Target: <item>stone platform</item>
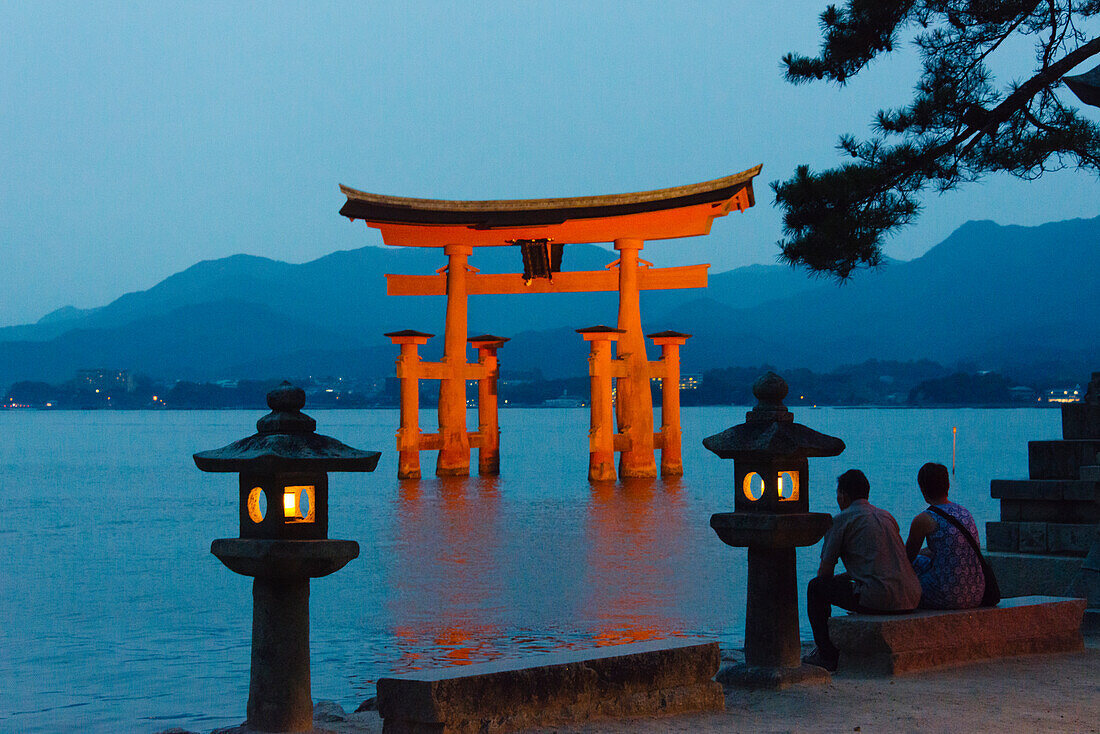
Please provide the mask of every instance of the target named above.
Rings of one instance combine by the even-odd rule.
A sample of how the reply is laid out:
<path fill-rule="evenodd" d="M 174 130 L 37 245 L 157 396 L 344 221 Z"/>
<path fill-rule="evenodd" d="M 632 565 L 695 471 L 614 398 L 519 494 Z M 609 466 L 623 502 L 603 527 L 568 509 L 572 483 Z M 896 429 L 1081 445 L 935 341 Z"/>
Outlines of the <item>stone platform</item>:
<path fill-rule="evenodd" d="M 1028 442 L 1029 479 L 991 480 L 991 496 L 1000 502 L 1000 519 L 986 524 L 987 559 L 996 572 L 1002 595 L 1049 594 L 1088 599 L 1085 627 L 1091 629 L 1100 623 L 1100 371 L 1093 375 L 1083 402 L 1061 405 L 1063 439 Z"/>
<path fill-rule="evenodd" d="M 472 732 L 490 733 L 574 723 L 606 718 L 643 717 L 724 710 L 723 687 L 712 679 L 720 667 L 718 642 L 694 638 L 679 638 L 533 656 L 525 659 L 417 672 L 378 680 L 377 706 L 383 721 L 383 731 L 390 734 L 429 732 L 444 734 Z"/>
<path fill-rule="evenodd" d="M 839 675 L 873 676 L 905 674 L 950 665 L 1023 654 L 1072 652 L 1083 649 L 1081 626 L 1086 603 L 1084 599 L 1047 596 L 1026 596 L 1003 599 L 997 607 L 962 610 L 923 610 L 904 615 L 852 615 L 831 617 L 829 624 L 830 636 L 840 650 Z"/>
<path fill-rule="evenodd" d="M 1009 553 L 989 551 L 984 554 L 987 561 L 993 568 L 1002 594 L 1004 598 L 1034 595 L 1057 596 L 1077 596 L 1076 593 L 1067 593 L 1081 568 L 1082 558 L 1073 556 L 1036 555 L 1021 553 Z"/>

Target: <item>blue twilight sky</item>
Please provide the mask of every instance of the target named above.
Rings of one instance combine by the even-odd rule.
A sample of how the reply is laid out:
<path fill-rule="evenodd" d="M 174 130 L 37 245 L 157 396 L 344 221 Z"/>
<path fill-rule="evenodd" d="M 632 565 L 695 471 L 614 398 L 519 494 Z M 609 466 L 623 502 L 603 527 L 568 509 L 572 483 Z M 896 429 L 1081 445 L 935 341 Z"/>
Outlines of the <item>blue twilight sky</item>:
<path fill-rule="evenodd" d="M 775 259 L 781 222 L 768 183 L 788 176 L 799 162 L 821 168 L 836 163 L 835 140 L 841 132 L 866 133 L 874 109 L 907 101 L 918 64 L 912 51 L 880 61 L 844 89 L 823 85 L 796 87 L 784 83 L 778 59 L 789 49 L 812 54 L 819 44 L 817 17 L 827 0 L 765 2 L 374 2 L 12 3 L 0 5 L 0 252 L 6 277 L 0 293 L 0 325 L 29 322 L 60 306 L 97 307 L 128 291 L 143 289 L 199 261 L 243 252 L 297 263 L 381 241 L 377 231 L 339 217 L 339 182 L 371 192 L 434 198 L 521 198 L 616 193 L 680 185 L 725 176 L 763 162 L 755 209 L 717 220 L 710 237 L 649 244 L 645 256 L 659 265 L 709 261 L 718 270 Z M 920 222 L 890 242 L 888 255 L 905 259 L 919 255 L 969 218 L 1024 224 L 1100 214 L 1097 180 L 1068 170 L 1029 184 L 1001 176 L 943 197 L 930 196 Z M 1027 71 L 1031 50 L 1009 48 L 1018 65 L 998 68 L 1009 79 Z"/>

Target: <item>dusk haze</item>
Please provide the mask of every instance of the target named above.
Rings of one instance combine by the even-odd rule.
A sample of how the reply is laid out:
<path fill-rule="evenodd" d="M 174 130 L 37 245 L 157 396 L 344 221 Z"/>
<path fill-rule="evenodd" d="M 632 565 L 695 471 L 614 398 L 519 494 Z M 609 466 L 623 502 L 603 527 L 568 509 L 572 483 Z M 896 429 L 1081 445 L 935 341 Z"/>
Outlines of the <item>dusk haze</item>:
<path fill-rule="evenodd" d="M 1095 731 L 1100 714 L 1100 49 L 1098 0 L 793 0 L 781 3 L 536 0 L 530 2 L 88 3 L 49 0 L 0 8 L 0 496 L 0 732 L 187 734 L 441 734 L 822 731 Z"/>

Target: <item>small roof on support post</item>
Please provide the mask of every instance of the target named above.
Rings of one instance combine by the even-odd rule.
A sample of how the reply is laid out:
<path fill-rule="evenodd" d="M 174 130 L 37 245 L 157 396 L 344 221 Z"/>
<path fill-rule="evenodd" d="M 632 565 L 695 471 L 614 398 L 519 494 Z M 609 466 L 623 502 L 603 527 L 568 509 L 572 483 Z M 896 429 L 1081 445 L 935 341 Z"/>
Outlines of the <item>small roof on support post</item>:
<path fill-rule="evenodd" d="M 492 346 L 499 347 L 510 340 L 510 338 L 497 336 L 489 334 L 484 334 L 468 338 L 466 341 L 476 348 Z"/>
<path fill-rule="evenodd" d="M 735 210 L 742 211 L 755 203 L 751 180 L 762 170 L 760 165 L 740 173 L 701 183 L 665 189 L 614 195 L 547 199 L 466 201 L 408 198 L 367 193 L 341 185 L 347 201 L 339 212 L 353 221 L 360 218 L 381 231 L 386 245 L 401 246 L 442 246 L 448 244 L 480 246 L 513 246 L 515 240 L 549 239 L 556 244 L 606 242 L 624 238 L 648 240 L 707 235 L 713 219 Z"/>

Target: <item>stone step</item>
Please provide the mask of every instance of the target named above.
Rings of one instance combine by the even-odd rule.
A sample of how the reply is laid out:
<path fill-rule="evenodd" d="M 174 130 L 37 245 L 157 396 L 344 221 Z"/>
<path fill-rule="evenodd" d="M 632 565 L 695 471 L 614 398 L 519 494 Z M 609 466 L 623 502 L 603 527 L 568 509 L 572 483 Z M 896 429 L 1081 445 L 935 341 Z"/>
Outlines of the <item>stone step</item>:
<path fill-rule="evenodd" d="M 993 569 L 1003 596 L 1008 597 L 1031 595 L 1074 596 L 1079 594 L 1069 592 L 1082 567 L 1083 561 L 1082 557 L 1044 555 L 998 552 L 990 550 L 984 554 L 987 561 Z"/>
<path fill-rule="evenodd" d="M 1100 500 L 1100 481 L 1088 479 L 1025 479 L 1015 480 L 995 479 L 990 482 L 990 493 L 992 498 L 1004 500 L 1085 501 L 1094 502 Z"/>
<path fill-rule="evenodd" d="M 1073 439 L 1100 438 L 1100 405 L 1085 403 L 1076 403 L 1062 405 L 1062 416 L 1063 438 Z"/>
<path fill-rule="evenodd" d="M 378 679 L 377 703 L 385 734 L 408 732 L 499 732 L 525 728 L 542 728 L 603 718 L 642 717 L 724 709 L 723 687 L 712 679 L 720 667 L 718 642 L 696 638 L 677 638 L 533 656 L 523 659 L 416 672 Z"/>
<path fill-rule="evenodd" d="M 1093 523 L 1024 522 L 1003 521 L 986 523 L 986 544 L 989 551 L 1012 553 L 1081 556 L 1086 555 L 1097 536 L 1098 525 Z"/>
<path fill-rule="evenodd" d="M 1098 464 L 1097 455 L 1100 451 L 1100 438 L 1089 439 L 1052 441 L 1030 441 L 1028 445 L 1029 465 L 1029 478 L 1034 480 L 1049 479 L 1079 479 L 1081 466 Z"/>
<path fill-rule="evenodd" d="M 1001 521 L 1060 523 L 1093 523 L 1100 522 L 1100 503 L 1093 501 L 1040 501 L 1003 499 L 1000 503 L 1000 517 Z"/>
<path fill-rule="evenodd" d="M 1044 596 L 1004 598 L 997 607 L 962 610 L 922 610 L 904 615 L 852 615 L 832 617 L 829 621 L 830 636 L 840 651 L 838 675 L 896 675 L 980 660 L 1024 654 L 1078 651 L 1084 649 L 1081 628 L 1086 600 Z"/>

